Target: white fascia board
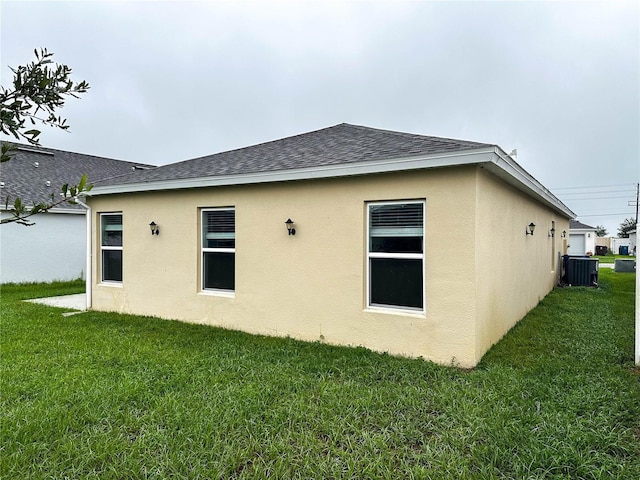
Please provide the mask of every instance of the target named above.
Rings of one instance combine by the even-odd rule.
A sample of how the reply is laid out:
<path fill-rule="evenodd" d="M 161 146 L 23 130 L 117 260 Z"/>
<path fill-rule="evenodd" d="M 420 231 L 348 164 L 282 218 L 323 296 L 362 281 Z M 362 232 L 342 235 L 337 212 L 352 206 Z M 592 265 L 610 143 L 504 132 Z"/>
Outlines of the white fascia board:
<path fill-rule="evenodd" d="M 67 208 L 57 208 L 57 207 L 49 210 L 47 213 L 71 214 L 85 215 L 85 209 L 83 208 L 79 209 Z"/>
<path fill-rule="evenodd" d="M 484 163 L 491 161 L 494 149 L 493 147 L 445 154 L 438 154 L 354 163 L 262 172 L 234 175 L 230 175 L 184 179 L 116 185 L 100 187 L 94 187 L 87 196 L 94 196 L 111 194 L 180 189 L 239 185 L 340 177 L 411 170 Z"/>
<path fill-rule="evenodd" d="M 523 169 L 517 162 L 498 147 L 495 147 L 493 162 L 487 166 L 490 171 L 520 190 L 539 199 L 548 206 L 561 213 L 568 218 L 576 218 L 577 215 L 538 181 Z"/>

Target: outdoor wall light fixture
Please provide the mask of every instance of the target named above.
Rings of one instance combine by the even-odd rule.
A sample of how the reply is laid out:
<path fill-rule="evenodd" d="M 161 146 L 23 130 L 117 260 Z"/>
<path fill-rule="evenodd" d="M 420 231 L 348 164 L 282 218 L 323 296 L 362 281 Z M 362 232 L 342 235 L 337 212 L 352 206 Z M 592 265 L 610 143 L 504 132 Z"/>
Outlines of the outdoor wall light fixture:
<path fill-rule="evenodd" d="M 549 235 L 548 236 L 552 238 L 555 237 L 555 228 L 552 227 L 549 232 Z"/>
<path fill-rule="evenodd" d="M 153 221 L 149 224 L 151 230 L 151 234 L 154 235 L 159 235 L 159 228 L 157 224 Z"/>
<path fill-rule="evenodd" d="M 566 236 L 566 232 L 564 229 L 561 235 L 562 238 L 565 238 Z"/>
<path fill-rule="evenodd" d="M 533 222 L 528 225 L 528 230 L 526 230 L 526 235 L 531 235 L 533 236 L 536 225 Z"/>
<path fill-rule="evenodd" d="M 289 218 L 285 223 L 288 231 L 288 235 L 295 235 L 296 233 L 296 231 L 294 227 L 293 229 L 294 222 Z"/>

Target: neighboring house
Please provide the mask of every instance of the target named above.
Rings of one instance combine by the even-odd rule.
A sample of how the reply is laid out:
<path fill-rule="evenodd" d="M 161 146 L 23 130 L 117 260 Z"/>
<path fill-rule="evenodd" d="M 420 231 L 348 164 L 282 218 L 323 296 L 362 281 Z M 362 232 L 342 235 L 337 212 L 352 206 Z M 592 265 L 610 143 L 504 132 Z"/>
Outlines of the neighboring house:
<path fill-rule="evenodd" d="M 585 255 L 588 253 L 592 255 L 595 254 L 596 238 L 597 237 L 596 232 L 597 228 L 582 223 L 577 220 L 570 220 L 568 247 L 567 253 L 571 255 Z"/>
<path fill-rule="evenodd" d="M 157 316 L 263 334 L 345 345 L 359 345 L 378 351 L 470 367 L 553 288 L 557 281 L 562 232 L 576 215 L 496 145 L 431 137 L 342 124 L 330 128 L 134 173 L 95 187 L 86 201 L 91 208 L 93 268 L 88 290 L 93 309 Z M 151 223 L 159 228 L 159 235 L 152 235 Z"/>
<path fill-rule="evenodd" d="M 611 252 L 615 254 L 620 254 L 625 251 L 632 252 L 631 240 L 631 236 L 624 238 L 615 237 L 611 237 L 610 242 L 611 246 L 610 247 Z"/>
<path fill-rule="evenodd" d="M 611 237 L 596 237 L 596 247 L 600 246 L 605 247 L 609 250 L 611 249 Z"/>
<path fill-rule="evenodd" d="M 34 282 L 75 279 L 84 276 L 86 268 L 86 255 L 87 235 L 85 210 L 82 206 L 64 203 L 46 213 L 38 214 L 29 218 L 29 222 L 36 222 L 31 226 L 25 226 L 14 223 L 0 225 L 0 283 L 17 282 Z M 61 198 L 61 186 L 66 183 L 78 184 L 83 174 L 87 175 L 89 183 L 102 179 L 111 178 L 130 173 L 136 168 L 150 168 L 146 165 L 35 146 L 19 145 L 12 159 L 0 165 L 0 190 L 2 219 L 11 216 L 6 210 L 12 206 L 17 196 L 26 204 L 31 205 L 44 201 Z"/>

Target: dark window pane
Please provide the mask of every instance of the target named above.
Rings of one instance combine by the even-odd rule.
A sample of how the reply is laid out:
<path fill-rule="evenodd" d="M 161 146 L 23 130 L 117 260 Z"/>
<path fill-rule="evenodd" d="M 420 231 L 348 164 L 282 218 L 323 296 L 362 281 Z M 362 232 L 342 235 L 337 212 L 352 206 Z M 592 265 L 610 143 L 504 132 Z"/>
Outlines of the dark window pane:
<path fill-rule="evenodd" d="M 115 281 L 122 282 L 122 250 L 103 250 L 102 255 L 102 281 Z"/>
<path fill-rule="evenodd" d="M 235 238 L 227 239 L 218 239 L 212 238 L 214 239 L 205 239 L 204 248 L 235 248 Z"/>
<path fill-rule="evenodd" d="M 370 252 L 384 252 L 407 253 L 423 253 L 422 242 L 422 237 L 371 237 L 371 241 Z"/>
<path fill-rule="evenodd" d="M 122 246 L 122 235 L 123 237 L 122 231 L 108 231 L 103 233 L 102 240 L 102 246 Z"/>
<path fill-rule="evenodd" d="M 422 259 L 381 259 L 375 258 L 370 260 L 370 301 L 372 305 L 385 305 L 418 308 L 423 308 Z"/>
<path fill-rule="evenodd" d="M 235 286 L 235 253 L 204 252 L 203 257 L 203 281 L 205 289 L 213 289 L 234 290 Z"/>

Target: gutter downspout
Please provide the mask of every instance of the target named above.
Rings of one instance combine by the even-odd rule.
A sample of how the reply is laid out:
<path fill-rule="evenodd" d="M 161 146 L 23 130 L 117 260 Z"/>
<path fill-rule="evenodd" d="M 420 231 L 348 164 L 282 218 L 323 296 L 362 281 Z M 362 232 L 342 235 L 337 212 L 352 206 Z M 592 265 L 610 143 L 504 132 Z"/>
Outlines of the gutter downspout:
<path fill-rule="evenodd" d="M 78 204 L 85 208 L 86 228 L 86 272 L 85 276 L 86 290 L 86 306 L 87 310 L 91 309 L 92 303 L 92 254 L 91 235 L 92 231 L 91 218 L 91 208 L 76 196 L 74 199 Z"/>
<path fill-rule="evenodd" d="M 640 275 L 638 275 L 638 257 L 636 256 L 636 312 L 636 365 L 640 366 Z"/>

